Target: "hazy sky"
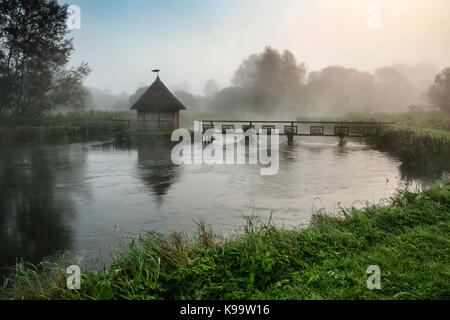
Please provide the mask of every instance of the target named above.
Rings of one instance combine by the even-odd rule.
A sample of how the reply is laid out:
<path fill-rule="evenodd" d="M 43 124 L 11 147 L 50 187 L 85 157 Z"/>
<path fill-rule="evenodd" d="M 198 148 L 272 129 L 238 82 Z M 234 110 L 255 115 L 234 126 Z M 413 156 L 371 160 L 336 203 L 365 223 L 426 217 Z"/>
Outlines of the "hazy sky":
<path fill-rule="evenodd" d="M 426 62 L 433 64 L 440 69 L 450 65 L 450 0 L 213 0 L 159 0 L 71 0 L 62 2 L 77 5 L 81 8 L 81 30 L 73 30 L 75 48 L 72 63 L 88 62 L 93 70 L 85 84 L 117 93 L 124 91 L 133 94 L 138 86 L 151 83 L 155 76 L 149 71 L 153 68 L 161 68 L 161 79 L 171 88 L 186 88 L 195 93 L 201 93 L 205 82 L 213 77 L 222 87 L 228 85 L 233 74 L 240 63 L 252 53 L 261 52 L 267 44 L 279 50 L 290 49 L 299 60 L 306 63 L 309 70 L 315 70 L 331 65 L 339 65 L 367 70 L 400 62 L 411 64 Z M 373 17 L 368 12 L 369 6 L 378 6 L 380 10 L 380 29 L 374 28 Z"/>

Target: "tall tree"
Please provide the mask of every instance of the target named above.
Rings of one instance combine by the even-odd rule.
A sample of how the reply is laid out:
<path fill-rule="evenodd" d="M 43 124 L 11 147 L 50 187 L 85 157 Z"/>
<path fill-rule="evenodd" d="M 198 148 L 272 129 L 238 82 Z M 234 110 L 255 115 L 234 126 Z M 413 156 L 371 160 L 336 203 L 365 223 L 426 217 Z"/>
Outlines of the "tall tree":
<path fill-rule="evenodd" d="M 238 87 L 244 88 L 253 101 L 252 104 L 261 107 L 275 108 L 278 106 L 288 106 L 297 105 L 299 95 L 306 73 L 306 69 L 304 63 L 298 64 L 293 54 L 287 50 L 282 53 L 270 47 L 266 47 L 264 52 L 260 54 L 253 54 L 240 65 L 232 80 L 232 84 Z"/>
<path fill-rule="evenodd" d="M 209 79 L 205 84 L 205 85 L 203 90 L 205 97 L 210 98 L 214 97 L 215 94 L 220 91 L 219 87 L 215 80 L 213 79 Z"/>
<path fill-rule="evenodd" d="M 67 18 L 67 5 L 61 5 L 55 0 L 0 0 L 0 113 L 12 113 L 22 115 L 35 115 L 49 110 L 59 105 L 73 105 L 81 109 L 86 96 L 86 92 L 81 83 L 91 70 L 86 63 L 82 63 L 79 67 L 66 69 L 69 59 L 73 49 L 72 39 L 67 37 L 69 32 L 66 22 Z"/>
<path fill-rule="evenodd" d="M 430 88 L 428 93 L 428 97 L 430 98 L 432 104 L 437 108 L 446 113 L 450 113 L 450 67 L 445 69 L 440 73 L 436 75 L 434 83 Z"/>

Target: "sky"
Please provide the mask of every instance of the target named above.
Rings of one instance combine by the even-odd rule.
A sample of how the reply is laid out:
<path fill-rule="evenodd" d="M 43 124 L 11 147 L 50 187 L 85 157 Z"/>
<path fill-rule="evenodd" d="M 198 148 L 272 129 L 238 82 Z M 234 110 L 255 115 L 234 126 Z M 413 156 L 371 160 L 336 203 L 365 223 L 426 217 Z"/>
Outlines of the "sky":
<path fill-rule="evenodd" d="M 201 95 L 205 82 L 213 77 L 221 88 L 228 86 L 233 75 L 240 63 L 251 54 L 262 52 L 267 45 L 281 51 L 287 49 L 295 55 L 298 61 L 306 63 L 309 72 L 333 65 L 356 68 L 367 71 L 401 62 L 406 64 L 429 63 L 441 69 L 450 65 L 450 0 L 444 0 L 188 0 L 60 0 L 59 2 L 79 6 L 81 13 L 81 29 L 71 31 L 75 48 L 71 61 L 72 66 L 85 61 L 94 69 L 86 81 L 87 86 L 109 90 L 113 93 L 134 93 L 138 87 L 150 84 L 155 79 L 150 69 L 161 68 L 160 77 L 172 89 L 182 89 Z"/>

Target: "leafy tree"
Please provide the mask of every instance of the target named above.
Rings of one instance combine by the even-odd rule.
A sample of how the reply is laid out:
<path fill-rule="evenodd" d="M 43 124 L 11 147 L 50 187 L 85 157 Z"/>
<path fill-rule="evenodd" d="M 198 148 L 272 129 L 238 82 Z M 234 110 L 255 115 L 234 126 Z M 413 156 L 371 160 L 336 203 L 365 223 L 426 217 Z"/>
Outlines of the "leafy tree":
<path fill-rule="evenodd" d="M 23 115 L 27 116 L 40 114 L 61 105 L 71 105 L 77 108 L 82 108 L 87 94 L 82 85 L 82 80 L 90 73 L 90 68 L 86 63 L 82 63 L 79 67 L 68 69 L 66 67 L 73 49 L 72 39 L 66 38 L 69 32 L 67 28 L 67 5 L 61 5 L 55 0 L 0 0 L 0 113 Z"/>
<path fill-rule="evenodd" d="M 209 99 L 202 96 L 197 96 L 185 91 L 181 90 L 177 90 L 173 92 L 174 96 L 190 110 L 196 110 L 201 109 L 206 107 L 207 102 L 211 101 Z"/>
<path fill-rule="evenodd" d="M 237 87 L 241 87 L 245 89 L 249 97 L 253 100 L 252 104 L 260 107 L 273 108 L 280 105 L 287 106 L 296 104 L 306 73 L 306 69 L 304 64 L 297 64 L 296 60 L 293 54 L 287 50 L 282 53 L 270 47 L 266 47 L 264 52 L 260 54 L 253 54 L 240 65 L 232 80 L 232 84 Z"/>
<path fill-rule="evenodd" d="M 331 66 L 318 71 L 309 73 L 309 81 L 304 90 L 305 92 L 303 101 L 309 113 L 314 115 L 337 114 L 361 110 L 365 108 L 372 111 L 378 105 L 377 100 L 376 81 L 372 74 L 365 72 L 361 72 L 352 68 L 346 68 L 339 66 Z"/>
<path fill-rule="evenodd" d="M 150 86 L 146 86 L 138 88 L 134 94 L 130 95 L 129 100 L 129 105 L 130 107 L 136 103 L 142 96 L 147 90 L 149 87 Z"/>
<path fill-rule="evenodd" d="M 249 100 L 247 92 L 244 88 L 240 87 L 227 87 L 222 90 L 215 95 L 212 105 L 215 108 L 225 110 L 235 109 L 240 110 L 248 108 L 252 106 Z"/>
<path fill-rule="evenodd" d="M 440 73 L 436 75 L 434 83 L 429 89 L 428 96 L 432 104 L 437 108 L 446 113 L 450 113 L 450 67 L 445 69 Z"/>
<path fill-rule="evenodd" d="M 219 87 L 215 80 L 213 79 L 209 79 L 205 84 L 203 92 L 204 92 L 205 97 L 209 98 L 214 97 L 215 94 L 220 91 Z"/>
<path fill-rule="evenodd" d="M 421 94 L 423 95 L 423 90 L 422 92 L 415 86 L 403 75 L 398 71 L 391 67 L 383 67 L 375 70 L 374 74 L 377 81 L 377 86 L 380 108 L 391 112 L 407 106 L 417 101 Z"/>

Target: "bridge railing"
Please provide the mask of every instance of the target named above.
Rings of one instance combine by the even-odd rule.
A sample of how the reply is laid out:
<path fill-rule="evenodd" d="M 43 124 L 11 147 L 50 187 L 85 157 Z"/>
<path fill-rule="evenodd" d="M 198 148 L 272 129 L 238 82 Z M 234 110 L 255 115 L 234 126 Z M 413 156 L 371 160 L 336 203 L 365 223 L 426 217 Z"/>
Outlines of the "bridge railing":
<path fill-rule="evenodd" d="M 265 120 L 201 120 L 203 132 L 209 129 L 214 129 L 225 134 L 227 130 L 234 130 L 241 129 L 245 131 L 252 128 L 258 133 L 260 129 L 266 130 L 270 134 L 273 130 L 278 129 L 280 135 L 303 136 L 333 136 L 342 137 L 346 136 L 353 137 L 365 137 L 376 136 L 384 126 L 396 124 L 393 122 L 372 122 L 326 121 L 313 121 Z"/>

